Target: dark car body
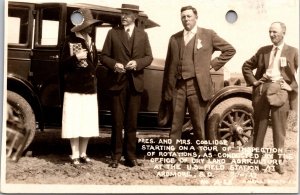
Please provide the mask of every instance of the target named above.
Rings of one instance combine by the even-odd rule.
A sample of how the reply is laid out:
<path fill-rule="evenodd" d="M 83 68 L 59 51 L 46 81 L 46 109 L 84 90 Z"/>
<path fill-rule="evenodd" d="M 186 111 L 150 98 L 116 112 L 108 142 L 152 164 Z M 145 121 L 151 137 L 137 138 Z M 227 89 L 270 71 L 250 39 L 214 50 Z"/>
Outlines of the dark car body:
<path fill-rule="evenodd" d="M 115 8 L 86 4 L 48 3 L 36 3 L 14 2 L 8 1 L 8 24 L 13 30 L 7 31 L 8 40 L 7 61 L 7 78 L 8 102 L 14 106 L 15 110 L 25 122 L 30 119 L 29 126 L 35 131 L 35 127 L 42 129 L 55 126 L 60 127 L 62 116 L 62 90 L 60 80 L 60 48 L 73 25 L 70 23 L 70 16 L 74 10 L 85 7 L 92 10 L 94 18 L 101 20 L 93 34 L 96 44 L 98 40 L 103 41 L 106 35 L 104 33 L 112 27 L 120 25 L 120 19 L 121 11 Z M 161 99 L 161 91 L 164 67 L 164 59 L 154 59 L 151 65 L 144 70 L 145 87 L 142 97 L 142 102 L 138 120 L 138 127 L 140 131 L 150 130 L 153 134 L 157 130 L 166 132 L 171 128 L 168 125 L 163 127 L 158 126 L 157 117 L 159 106 Z M 224 76 L 222 70 L 216 72 L 212 70 L 211 73 L 214 85 L 215 96 L 210 100 L 207 115 L 207 122 L 211 113 L 222 101 L 238 97 L 250 101 L 251 97 L 251 92 L 249 88 L 242 86 L 232 86 L 224 87 Z M 111 127 L 111 122 L 109 104 L 110 99 L 108 92 L 105 88 L 107 80 L 107 69 L 99 62 L 97 68 L 99 111 L 100 127 Z M 146 14 L 140 12 L 136 25 L 146 29 L 159 26 L 158 24 L 150 20 Z M 214 127 L 206 131 L 216 131 Z M 23 107 L 21 108 L 18 101 L 22 102 Z M 230 127 L 230 134 L 235 130 Z M 101 53 L 101 46 L 98 52 Z M 188 120 L 188 110 L 187 112 L 187 122 Z M 209 137 L 214 136 L 215 132 Z M 34 136 L 33 132 L 31 142 Z"/>

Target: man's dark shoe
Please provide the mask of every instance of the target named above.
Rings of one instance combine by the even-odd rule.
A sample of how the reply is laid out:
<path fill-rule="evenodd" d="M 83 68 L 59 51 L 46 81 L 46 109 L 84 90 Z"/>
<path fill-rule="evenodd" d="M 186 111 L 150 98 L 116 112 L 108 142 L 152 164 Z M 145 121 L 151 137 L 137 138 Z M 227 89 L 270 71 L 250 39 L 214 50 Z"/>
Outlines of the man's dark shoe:
<path fill-rule="evenodd" d="M 280 174 L 284 174 L 285 172 L 282 165 L 276 165 L 275 167 L 275 171 L 279 173 Z"/>
<path fill-rule="evenodd" d="M 125 160 L 125 161 L 124 165 L 130 167 L 139 166 L 143 166 L 143 163 L 141 162 L 136 161 L 138 160 Z"/>
<path fill-rule="evenodd" d="M 118 167 L 119 161 L 117 160 L 112 160 L 112 161 L 109 165 L 109 167 L 116 168 Z"/>

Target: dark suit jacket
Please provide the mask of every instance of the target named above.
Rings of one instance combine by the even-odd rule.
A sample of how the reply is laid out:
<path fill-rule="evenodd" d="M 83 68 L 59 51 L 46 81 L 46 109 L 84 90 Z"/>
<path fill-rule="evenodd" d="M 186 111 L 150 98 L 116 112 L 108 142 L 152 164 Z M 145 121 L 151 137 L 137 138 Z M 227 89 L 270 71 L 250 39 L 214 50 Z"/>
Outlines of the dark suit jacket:
<path fill-rule="evenodd" d="M 96 68 L 98 60 L 97 55 L 97 51 L 94 42 L 92 44 L 93 49 L 92 50 L 93 54 L 89 51 L 84 39 L 78 38 L 73 34 L 67 37 L 65 41 L 62 45 L 61 54 L 61 81 L 63 86 L 63 90 L 68 92 L 79 93 L 84 93 L 91 94 L 96 93 L 96 81 L 95 83 Z M 86 67 L 78 67 L 79 62 L 75 55 L 70 56 L 70 48 L 69 43 L 81 43 L 83 49 L 86 49 L 88 52 L 86 62 L 87 60 L 88 66 Z"/>
<path fill-rule="evenodd" d="M 247 84 L 252 86 L 254 82 L 262 78 L 267 69 L 269 65 L 269 60 L 271 51 L 274 46 L 270 45 L 266 46 L 260 48 L 255 55 L 244 63 L 242 67 L 242 71 Z M 295 73 L 298 67 L 298 49 L 295 48 L 286 44 L 284 44 L 281 55 L 281 57 L 286 57 L 287 63 L 287 67 L 280 67 L 280 71 L 283 78 L 291 87 L 293 91 L 289 93 L 290 104 L 292 109 L 297 105 L 297 101 L 298 85 L 295 78 Z M 255 75 L 253 73 L 253 69 L 257 69 Z"/>
<path fill-rule="evenodd" d="M 203 100 L 206 101 L 212 97 L 213 93 L 213 86 L 212 79 L 210 75 L 210 66 L 216 70 L 220 69 L 223 65 L 232 58 L 235 53 L 235 50 L 230 44 L 220 37 L 212 30 L 201 28 L 198 27 L 195 40 L 194 47 L 194 53 L 193 60 L 194 58 L 195 71 L 198 84 Z M 181 44 L 183 40 L 183 31 L 181 31 L 171 36 L 169 43 L 165 67 L 164 73 L 164 77 L 162 91 L 162 100 L 168 101 L 172 100 L 174 90 L 176 83 L 178 71 L 178 67 L 180 63 L 180 56 Z M 220 55 L 212 60 L 211 58 L 214 51 L 221 51 Z"/>
<path fill-rule="evenodd" d="M 150 65 L 153 59 L 150 45 L 147 33 L 142 29 L 135 27 L 133 33 L 133 48 L 130 52 L 126 34 L 123 27 L 117 27 L 110 30 L 107 35 L 103 48 L 101 56 L 101 61 L 105 66 L 109 68 L 108 77 L 110 80 L 108 86 L 107 86 L 109 90 L 121 90 L 124 86 L 124 80 L 120 79 L 122 73 L 114 73 L 114 67 L 117 62 L 126 65 L 130 60 L 134 60 L 137 62 L 137 66 L 136 70 L 129 71 L 128 75 L 132 77 L 135 88 L 137 92 L 143 92 L 144 86 L 144 80 L 143 76 L 145 67 Z"/>

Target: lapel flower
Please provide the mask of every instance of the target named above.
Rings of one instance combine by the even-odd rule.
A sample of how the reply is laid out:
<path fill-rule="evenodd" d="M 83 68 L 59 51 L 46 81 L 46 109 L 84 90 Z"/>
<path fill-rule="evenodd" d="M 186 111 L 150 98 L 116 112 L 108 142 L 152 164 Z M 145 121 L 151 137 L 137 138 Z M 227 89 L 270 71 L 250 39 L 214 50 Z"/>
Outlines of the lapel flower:
<path fill-rule="evenodd" d="M 197 49 L 200 49 L 202 46 L 201 40 L 199 38 L 197 41 Z"/>

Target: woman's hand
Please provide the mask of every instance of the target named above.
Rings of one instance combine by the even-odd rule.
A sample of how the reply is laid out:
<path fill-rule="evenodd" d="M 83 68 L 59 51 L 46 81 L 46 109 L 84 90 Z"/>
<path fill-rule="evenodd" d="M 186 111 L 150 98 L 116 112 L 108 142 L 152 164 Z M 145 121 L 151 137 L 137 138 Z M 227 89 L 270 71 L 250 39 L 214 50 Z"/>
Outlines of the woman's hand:
<path fill-rule="evenodd" d="M 85 60 L 87 57 L 87 53 L 86 49 L 83 49 L 81 50 L 75 54 L 78 60 L 78 61 L 83 60 Z"/>

